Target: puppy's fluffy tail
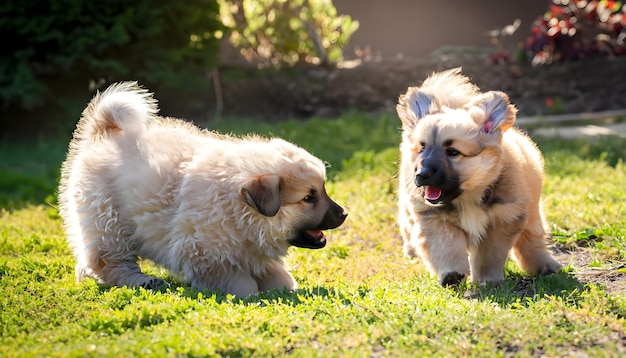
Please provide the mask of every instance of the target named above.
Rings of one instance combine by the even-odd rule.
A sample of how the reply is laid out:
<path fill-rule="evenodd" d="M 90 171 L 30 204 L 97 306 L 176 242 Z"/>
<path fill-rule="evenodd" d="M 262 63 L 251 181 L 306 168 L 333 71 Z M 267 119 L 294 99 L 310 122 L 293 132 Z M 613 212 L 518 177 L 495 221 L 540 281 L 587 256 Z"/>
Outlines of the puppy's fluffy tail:
<path fill-rule="evenodd" d="M 104 92 L 96 94 L 84 111 L 81 119 L 78 124 L 74 139 L 94 140 L 121 138 L 134 139 L 145 130 L 146 123 L 158 113 L 157 103 L 150 92 L 140 87 L 136 82 L 122 82 L 111 85 Z"/>
<path fill-rule="evenodd" d="M 461 69 L 460 67 L 433 74 L 427 78 L 419 89 L 419 91 L 433 96 L 438 100 L 440 104 L 450 108 L 458 108 L 462 107 L 466 104 L 480 92 L 479 88 L 470 82 L 469 78 L 461 74 Z"/>

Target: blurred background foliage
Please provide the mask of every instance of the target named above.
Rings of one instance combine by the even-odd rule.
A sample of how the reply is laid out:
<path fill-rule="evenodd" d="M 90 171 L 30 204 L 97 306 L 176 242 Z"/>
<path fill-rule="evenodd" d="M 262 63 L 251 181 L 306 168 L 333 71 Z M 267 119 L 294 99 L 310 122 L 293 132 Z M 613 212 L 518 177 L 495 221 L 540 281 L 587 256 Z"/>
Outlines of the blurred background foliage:
<path fill-rule="evenodd" d="M 298 63 L 327 64 L 341 60 L 341 47 L 358 25 L 346 16 L 338 16 L 330 0 L 285 0 L 225 1 L 209 0 L 187 1 L 165 0 L 114 0 L 99 2 L 88 0 L 19 0 L 0 3 L 0 36 L 5 39 L 0 58 L 0 129 L 3 134 L 25 131 L 71 131 L 81 110 L 95 91 L 119 80 L 136 80 L 154 92 L 158 92 L 162 108 L 174 112 L 183 106 L 188 111 L 202 107 L 202 98 L 212 86 L 211 71 L 218 66 L 220 38 L 232 33 L 233 42 L 242 48 L 242 52 L 272 65 L 294 65 Z M 323 46 L 316 50 L 315 42 Z"/>
<path fill-rule="evenodd" d="M 231 28 L 230 40 L 241 52 L 246 59 L 255 61 L 264 66 L 274 66 L 304 64 L 327 65 L 341 61 L 343 57 L 342 49 L 347 43 L 350 37 L 358 28 L 358 22 L 346 15 L 339 15 L 331 0 L 220 0 L 223 22 Z"/>
<path fill-rule="evenodd" d="M 158 95 L 162 114 L 190 118 L 207 117 L 207 98 L 214 98 L 219 87 L 220 47 L 228 39 L 246 59 L 269 70 L 288 67 L 309 68 L 313 66 L 332 67 L 343 60 L 346 45 L 359 27 L 359 22 L 346 15 L 340 15 L 331 0 L 207 0 L 187 1 L 165 0 L 111 0 L 100 2 L 88 0 L 15 0 L 0 2 L 0 35 L 4 39 L 0 59 L 0 139 L 19 133 L 35 134 L 71 133 L 80 113 L 96 90 L 105 88 L 110 83 L 123 80 L 136 80 Z M 626 53 L 626 6 L 619 1 L 607 0 L 546 0 L 547 12 L 533 24 L 527 41 L 517 50 L 525 54 L 527 62 L 548 63 L 597 56 L 615 56 Z M 452 14 L 432 14 L 443 18 Z"/>

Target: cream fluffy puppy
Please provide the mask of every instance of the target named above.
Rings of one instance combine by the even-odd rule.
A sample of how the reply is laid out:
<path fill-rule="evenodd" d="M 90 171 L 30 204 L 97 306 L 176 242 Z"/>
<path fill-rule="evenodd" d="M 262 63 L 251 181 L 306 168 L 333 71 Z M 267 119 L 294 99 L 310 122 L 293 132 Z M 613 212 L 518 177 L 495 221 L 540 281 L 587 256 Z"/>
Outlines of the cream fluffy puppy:
<path fill-rule="evenodd" d="M 420 87 L 411 87 L 400 97 L 397 109 L 402 125 L 401 157 L 399 170 L 398 221 L 404 241 L 404 253 L 411 257 L 419 256 L 441 285 L 458 285 L 471 275 L 473 282 L 482 283 L 488 282 L 497 283 L 504 279 L 504 264 L 511 253 L 521 268 L 531 275 L 546 275 L 558 271 L 562 266 L 551 257 L 547 247 L 547 233 L 540 200 L 543 176 L 543 158 L 534 141 L 514 127 L 517 111 L 505 93 L 495 91 L 481 92 L 457 68 L 431 75 Z"/>
<path fill-rule="evenodd" d="M 77 260 L 76 273 L 78 281 L 90 276 L 107 285 L 153 288 L 162 287 L 165 283 L 162 279 L 144 275 L 137 262 L 139 257 L 149 259 L 187 280 L 192 286 L 245 296 L 272 289 L 297 289 L 297 284 L 282 262 L 290 246 L 321 249 L 327 243 L 323 230 L 339 227 L 347 217 L 346 212 L 327 195 L 324 187 L 325 167 L 322 161 L 301 148 L 280 139 L 268 139 L 252 136 L 239 138 L 203 131 L 184 121 L 157 116 L 157 106 L 153 96 L 132 81 L 113 85 L 93 99 L 85 110 L 76 130 L 63 166 L 59 194 L 60 210 L 70 244 Z"/>

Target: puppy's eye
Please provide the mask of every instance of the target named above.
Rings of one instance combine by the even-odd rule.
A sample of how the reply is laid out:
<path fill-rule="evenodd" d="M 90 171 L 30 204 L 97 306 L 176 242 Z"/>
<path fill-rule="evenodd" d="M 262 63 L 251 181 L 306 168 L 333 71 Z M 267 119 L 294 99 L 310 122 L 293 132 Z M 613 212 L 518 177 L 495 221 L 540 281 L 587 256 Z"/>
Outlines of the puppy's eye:
<path fill-rule="evenodd" d="M 461 154 L 460 153 L 460 152 L 454 148 L 453 147 L 450 147 L 446 148 L 446 155 L 450 157 L 455 157 Z"/>
<path fill-rule="evenodd" d="M 316 202 L 316 197 L 313 195 L 306 195 L 303 199 L 304 202 L 308 203 L 312 203 Z"/>
<path fill-rule="evenodd" d="M 420 153 L 424 151 L 425 150 L 425 146 L 426 146 L 424 142 L 420 142 L 420 146 L 419 151 Z"/>

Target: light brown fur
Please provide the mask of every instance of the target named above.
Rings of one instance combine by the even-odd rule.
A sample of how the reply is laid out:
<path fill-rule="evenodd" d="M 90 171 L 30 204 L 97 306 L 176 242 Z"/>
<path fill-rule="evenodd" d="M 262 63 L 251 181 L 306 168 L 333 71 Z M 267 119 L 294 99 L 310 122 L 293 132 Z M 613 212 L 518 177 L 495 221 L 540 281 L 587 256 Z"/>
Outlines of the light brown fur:
<path fill-rule="evenodd" d="M 404 242 L 404 253 L 411 257 L 419 256 L 442 285 L 456 285 L 471 275 L 473 282 L 498 282 L 504 279 L 504 265 L 510 251 L 522 269 L 531 275 L 548 274 L 559 270 L 560 266 L 547 252 L 546 231 L 540 202 L 543 174 L 543 160 L 540 152 L 530 138 L 513 127 L 516 110 L 503 92 L 481 93 L 457 68 L 432 75 L 419 87 L 410 88 L 400 98 L 397 110 L 402 123 L 401 160 L 399 171 L 399 225 Z"/>
<path fill-rule="evenodd" d="M 321 230 L 338 227 L 346 217 L 345 211 L 327 196 L 324 187 L 325 167 L 322 161 L 299 147 L 280 139 L 266 139 L 255 136 L 238 138 L 201 130 L 181 120 L 158 117 L 156 103 L 150 94 L 132 82 L 115 84 L 94 98 L 85 110 L 76 130 L 63 166 L 59 196 L 60 210 L 71 246 L 77 259 L 76 274 L 78 281 L 90 276 L 107 285 L 158 288 L 166 283 L 161 279 L 145 275 L 137 264 L 138 257 L 150 259 L 185 279 L 194 287 L 245 296 L 272 289 L 296 289 L 297 284 L 282 262 L 290 246 L 321 248 L 327 243 Z"/>

